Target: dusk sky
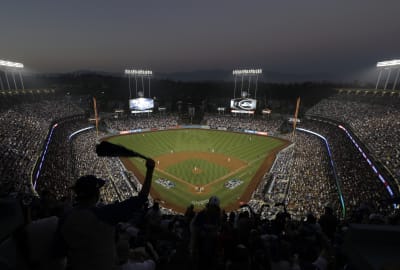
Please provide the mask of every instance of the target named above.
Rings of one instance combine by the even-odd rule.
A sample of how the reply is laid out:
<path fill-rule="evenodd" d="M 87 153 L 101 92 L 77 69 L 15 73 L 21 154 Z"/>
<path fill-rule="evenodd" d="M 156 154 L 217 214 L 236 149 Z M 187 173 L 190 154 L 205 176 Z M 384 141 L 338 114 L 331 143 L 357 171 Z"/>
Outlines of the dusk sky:
<path fill-rule="evenodd" d="M 372 71 L 377 61 L 400 58 L 400 0 L 364 0 L 356 1 L 300 0 L 262 1 L 208 0 L 120 1 L 102 0 L 34 1 L 2 0 L 0 8 L 0 23 L 1 27 L 0 58 L 24 63 L 27 70 L 35 72 L 68 72 L 78 70 L 91 70 L 121 72 L 127 67 L 152 69 L 156 72 L 168 72 L 221 69 L 228 70 L 245 67 L 257 67 L 276 72 L 301 74 L 316 73 L 347 75 L 357 77 Z"/>

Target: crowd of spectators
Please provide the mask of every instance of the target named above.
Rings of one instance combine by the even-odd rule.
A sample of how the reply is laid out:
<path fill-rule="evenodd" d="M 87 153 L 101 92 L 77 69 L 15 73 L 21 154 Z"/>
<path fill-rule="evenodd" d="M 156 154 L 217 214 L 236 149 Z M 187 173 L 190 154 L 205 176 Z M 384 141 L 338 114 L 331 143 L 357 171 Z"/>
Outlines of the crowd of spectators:
<path fill-rule="evenodd" d="M 64 118 L 71 115 L 80 114 L 84 112 L 69 101 L 62 99 L 56 99 L 50 101 L 46 100 L 31 102 L 21 102 L 13 105 L 9 105 L 0 110 L 0 150 L 2 154 L 0 158 L 0 171 L 2 178 L 0 182 L 0 193 L 4 194 L 8 194 L 12 192 L 27 192 L 30 187 L 31 174 L 34 166 L 42 151 L 46 137 L 50 129 L 50 125 L 54 120 Z"/>
<path fill-rule="evenodd" d="M 12 192 L 31 193 L 31 174 L 44 149 L 46 149 L 39 172 L 32 180 L 39 195 L 43 195 L 46 201 L 60 200 L 65 201 L 70 195 L 70 188 L 76 177 L 87 174 L 92 174 L 109 180 L 102 192 L 101 198 L 103 203 L 109 203 L 122 200 L 136 194 L 136 190 L 142 186 L 133 173 L 126 171 L 119 158 L 100 158 L 93 152 L 97 137 L 93 131 L 89 131 L 76 135 L 71 141 L 68 136 L 76 131 L 86 127 L 90 124 L 84 116 L 83 110 L 67 100 L 53 100 L 30 103 L 22 103 L 11 106 L 1 112 L 0 119 L 2 130 L 0 134 L 2 141 L 0 147 L 3 154 L 1 158 L 1 193 L 6 195 Z M 121 130 L 126 130 L 139 128 L 168 127 L 177 125 L 177 116 L 140 116 L 139 117 L 114 120 L 110 120 L 110 125 Z M 106 136 L 102 132 L 99 136 Z"/>
<path fill-rule="evenodd" d="M 221 128 L 234 131 L 253 130 L 264 132 L 267 132 L 272 135 L 277 134 L 278 130 L 282 123 L 282 120 L 270 119 L 263 118 L 258 116 L 250 115 L 242 115 L 238 116 L 232 115 L 211 115 L 209 114 L 204 116 L 203 121 L 204 123 L 214 129 Z"/>
<path fill-rule="evenodd" d="M 94 130 L 90 130 L 81 133 L 75 136 L 72 141 L 72 156 L 74 179 L 76 179 L 84 175 L 95 175 L 98 177 L 108 180 L 102 191 L 103 191 L 101 198 L 104 203 L 110 203 L 116 201 L 123 200 L 137 194 L 137 186 L 140 185 L 136 177 L 131 173 L 126 171 L 119 158 L 113 157 L 98 157 L 95 151 L 96 144 L 98 140 L 98 138 L 107 135 L 101 131 L 98 136 Z"/>
<path fill-rule="evenodd" d="M 388 204 L 381 203 L 390 198 L 385 186 L 374 172 L 362 155 L 351 142 L 343 131 L 336 126 L 317 121 L 304 121 L 301 126 L 314 131 L 324 136 L 328 141 L 331 148 L 332 156 L 337 173 L 338 182 L 345 201 L 346 210 L 350 212 L 355 211 L 362 205 L 367 205 L 372 208 L 383 212 L 388 209 Z"/>
<path fill-rule="evenodd" d="M 337 221 L 336 216 L 339 205 L 335 180 L 327 151 L 321 139 L 298 131 L 292 139 L 295 144 L 279 154 L 272 169 L 262 182 L 247 212 L 244 208 L 227 213 L 220 208 L 219 198 L 211 197 L 205 209 L 196 214 L 190 205 L 184 215 L 174 213 L 164 214 L 156 202 L 139 209 L 132 219 L 116 226 L 116 250 L 109 251 L 117 254 L 115 266 L 121 269 L 219 269 L 333 269 L 344 268 L 348 262 L 340 248 L 350 221 L 377 224 L 400 224 L 400 215 L 391 213 L 385 199 L 389 198 L 385 188 L 358 151 L 341 130 L 334 126 L 316 121 L 302 121 L 301 126 L 322 134 L 329 140 L 338 181 L 348 213 L 347 220 Z M 1 192 L 19 191 L 30 179 L 30 172 L 40 154 L 52 121 L 58 119 L 48 146 L 46 156 L 38 178 L 37 189 L 41 196 L 40 202 L 31 204 L 38 220 L 56 216 L 62 217 L 72 204 L 72 199 L 69 195 L 70 187 L 79 176 L 90 174 L 109 180 L 102 189 L 100 200 L 104 204 L 121 201 L 138 194 L 141 188 L 139 181 L 132 173 L 127 172 L 119 159 L 98 157 L 94 151 L 98 136 L 93 130 L 81 132 L 70 140 L 68 135 L 89 125 L 81 110 L 70 104 L 43 101 L 33 104 L 22 104 L 0 112 L 1 134 L 0 150 L 4 153 L 1 158 Z M 206 123 L 213 128 L 225 128 L 229 130 L 240 130 L 249 129 L 276 134 L 281 122 L 276 120 L 225 116 L 205 116 Z M 177 126 L 177 117 L 140 116 L 140 118 L 110 119 L 105 120 L 107 127 L 118 131 L 145 128 Z M 41 257 L 38 262 L 28 256 L 24 258 L 25 268 L 44 266 L 50 258 Z M 355 117 L 346 120 L 357 130 Z M 317 105 L 311 113 L 322 114 Z M 263 215 L 262 210 L 267 208 L 267 213 Z M 99 137 L 107 135 L 100 132 Z"/>
<path fill-rule="evenodd" d="M 337 120 L 348 124 L 359 138 L 365 143 L 375 157 L 382 161 L 398 180 L 400 177 L 400 145 L 398 142 L 400 139 L 400 96 L 381 96 L 369 94 L 353 94 L 341 93 L 321 101 L 307 112 L 306 114 L 317 115 Z"/>
<path fill-rule="evenodd" d="M 127 116 L 116 118 L 110 118 L 104 120 L 107 127 L 113 130 L 118 131 L 126 131 L 139 129 L 154 128 L 158 128 L 162 129 L 163 128 L 174 127 L 178 125 L 178 116 L 173 114 L 169 115 L 145 114 L 141 115 Z"/>
<path fill-rule="evenodd" d="M 40 160 L 44 162 L 39 167 L 38 171 L 34 178 L 36 185 L 36 190 L 40 195 L 44 192 L 48 192 L 57 199 L 63 198 L 69 194 L 69 190 L 73 180 L 71 173 L 71 158 L 70 160 L 71 153 L 69 145 L 68 136 L 73 132 L 87 126 L 87 119 L 82 115 L 78 116 L 68 117 L 56 122 L 58 123 L 52 126 L 50 133 L 51 135 L 46 142 L 47 147 L 44 148 L 46 149 L 45 156 Z"/>
<path fill-rule="evenodd" d="M 295 144 L 292 165 L 289 169 L 288 177 L 289 181 L 289 186 L 288 197 L 286 198 L 287 208 L 289 212 L 298 217 L 304 217 L 308 213 L 312 213 L 317 216 L 323 215 L 324 204 L 336 202 L 338 197 L 335 185 L 335 181 L 329 161 L 328 153 L 322 140 L 313 135 L 300 132 L 296 132 L 294 139 Z M 337 203 L 331 206 L 337 208 Z"/>
<path fill-rule="evenodd" d="M 280 204 L 284 202 L 287 196 L 288 186 L 288 172 L 292 163 L 293 149 L 293 144 L 278 153 L 272 166 L 268 173 L 265 174 L 258 187 L 253 193 L 252 198 L 248 203 L 256 212 L 260 212 L 261 218 L 273 218 L 281 209 Z M 275 207 L 277 203 L 279 207 Z"/>
<path fill-rule="evenodd" d="M 363 208 L 361 215 L 350 216 L 345 220 L 339 221 L 330 207 L 320 206 L 325 210 L 319 218 L 310 212 L 301 220 L 296 220 L 283 208 L 273 217 L 269 219 L 262 218 L 257 212 L 246 206 L 226 214 L 219 206 L 219 199 L 211 196 L 206 207 L 198 213 L 193 212 L 193 207 L 189 206 L 185 214 L 166 215 L 161 212 L 157 203 L 134 210 L 133 216 L 129 221 L 117 224 L 114 228 L 116 235 L 112 246 L 116 249 L 102 248 L 109 251 L 105 256 L 110 257 L 115 254 L 115 269 L 258 269 L 358 269 L 351 266 L 351 261 L 343 251 L 343 242 L 347 233 L 351 230 L 350 222 L 360 222 L 368 224 L 385 224 L 400 225 L 400 215 L 379 215 L 370 208 Z M 32 258 L 28 255 L 37 254 L 32 250 L 27 250 L 28 257 L 19 263 L 27 263 L 26 269 L 34 265 L 46 266 L 50 262 L 54 264 L 54 259 L 51 252 L 40 252 L 41 256 Z M 42 239 L 51 239 L 57 236 L 50 231 L 41 231 Z M 86 243 L 88 250 L 94 250 L 99 248 L 92 246 L 107 239 L 100 239 L 94 243 Z M 51 269 L 64 269 L 63 265 L 69 262 L 60 257 L 60 267 Z M 82 256 L 81 261 L 87 264 L 86 260 L 93 260 L 93 257 Z M 54 243 L 58 247 L 57 238 L 46 243 Z M 41 251 L 46 244 L 42 242 Z"/>
<path fill-rule="evenodd" d="M 335 180 L 329 162 L 327 151 L 321 139 L 315 136 L 296 131 L 296 135 L 292 138 L 293 144 L 279 153 L 271 169 L 262 182 L 255 194 L 262 192 L 260 199 L 269 205 L 263 216 L 270 217 L 282 209 L 274 206 L 283 204 L 294 219 L 300 219 L 311 213 L 317 217 L 323 215 L 324 204 L 330 204 L 332 208 L 337 209 L 337 201 L 338 196 L 335 186 Z"/>

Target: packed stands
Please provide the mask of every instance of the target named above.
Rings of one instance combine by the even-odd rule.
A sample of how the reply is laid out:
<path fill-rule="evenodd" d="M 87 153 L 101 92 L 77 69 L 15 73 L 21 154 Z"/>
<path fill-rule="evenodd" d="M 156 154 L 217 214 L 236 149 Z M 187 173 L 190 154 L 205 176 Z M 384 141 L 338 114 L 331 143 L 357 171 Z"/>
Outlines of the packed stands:
<path fill-rule="evenodd" d="M 238 116 L 230 115 L 213 115 L 209 114 L 204 116 L 203 121 L 204 123 L 214 129 L 220 128 L 224 128 L 228 130 L 236 131 L 251 130 L 255 130 L 263 132 L 267 132 L 271 135 L 278 134 L 278 130 L 282 123 L 282 120 L 268 119 L 259 117 L 255 117 L 251 115 Z"/>
<path fill-rule="evenodd" d="M 387 95 L 383 96 L 370 92 L 361 92 L 357 94 L 350 94 L 346 92 L 342 92 L 321 101 L 306 113 L 310 115 L 317 115 L 337 120 L 350 125 L 353 131 L 367 146 L 373 155 L 383 163 L 393 174 L 398 179 L 400 179 L 400 144 L 398 143 L 400 139 L 400 97 L 397 95 L 393 96 Z"/>
<path fill-rule="evenodd" d="M 1 170 L 2 180 L 0 184 L 1 193 L 7 194 L 11 192 L 28 191 L 33 168 L 42 151 L 46 137 L 50 129 L 50 124 L 56 119 L 60 119 L 77 114 L 81 114 L 84 112 L 69 101 L 61 99 L 55 100 L 47 100 L 31 102 L 24 102 L 4 107 L 0 110 L 0 125 L 1 129 L 0 136 L 0 146 L 2 154 L 1 159 Z"/>
<path fill-rule="evenodd" d="M 294 139 L 295 144 L 292 164 L 287 177 L 289 181 L 289 188 L 287 200 L 287 208 L 294 216 L 301 217 L 305 216 L 310 212 L 317 216 L 323 215 L 324 204 L 335 202 L 333 205 L 337 210 L 337 200 L 338 198 L 332 171 L 330 166 L 328 154 L 324 144 L 321 139 L 313 135 L 300 132 L 296 132 Z"/>
<path fill-rule="evenodd" d="M 361 154 L 351 142 L 343 131 L 336 126 L 317 121 L 304 121 L 301 126 L 320 134 L 326 138 L 330 145 L 332 153 L 332 157 L 334 161 L 341 190 L 345 201 L 347 211 L 356 211 L 359 206 L 363 204 L 367 204 L 372 208 L 383 212 L 388 209 L 388 204 L 382 204 L 382 202 L 390 197 L 385 187 L 378 178 Z"/>
<path fill-rule="evenodd" d="M 352 230 L 351 222 L 378 225 L 400 225 L 400 213 L 390 208 L 389 197 L 385 188 L 343 132 L 336 126 L 316 121 L 302 121 L 301 127 L 317 132 L 326 138 L 330 145 L 335 168 L 348 214 L 342 220 L 338 220 L 339 196 L 326 148 L 321 139 L 298 131 L 293 139 L 294 144 L 279 154 L 271 171 L 265 177 L 249 204 L 229 213 L 220 208 L 218 198 L 210 198 L 208 207 L 196 214 L 190 206 L 184 215 L 162 210 L 157 203 L 137 209 L 130 220 L 112 227 L 116 249 L 106 256 L 115 256 L 115 269 L 134 269 L 138 267 L 149 269 L 351 269 L 352 259 L 344 249 L 345 236 Z M 98 139 L 108 134 L 101 130 L 98 136 L 93 129 L 83 131 L 70 138 L 72 133 L 89 125 L 81 109 L 62 100 L 58 102 L 43 101 L 32 104 L 20 104 L 0 112 L 1 134 L 0 150 L 4 153 L 1 158 L 1 192 L 22 191 L 31 178 L 30 174 L 36 161 L 40 157 L 50 130 L 54 128 L 37 182 L 37 190 L 41 196 L 29 206 L 38 225 L 50 218 L 55 220 L 53 229 L 74 204 L 68 189 L 79 176 L 90 174 L 106 179 L 108 183 L 102 188 L 101 199 L 102 204 L 122 201 L 138 194 L 142 187 L 134 175 L 126 171 L 119 159 L 98 157 L 93 150 Z M 206 115 L 205 122 L 213 128 L 224 128 L 237 131 L 247 129 L 262 131 L 277 135 L 281 121 L 266 119 Z M 114 131 L 175 126 L 179 123 L 176 116 L 148 116 L 119 119 L 105 119 L 106 128 Z M 36 243 L 30 243 L 28 228 L 23 228 L 18 238 L 26 244 L 25 251 L 19 254 L 21 270 L 54 265 L 53 253 L 42 253 L 40 258 L 31 258 Z M 338 113 L 335 118 L 350 123 L 356 132 L 363 129 L 356 127 L 357 112 L 345 119 Z M 59 245 L 61 240 L 49 230 L 41 230 L 40 235 Z M 320 103 L 309 112 L 329 117 L 323 109 L 319 109 Z M 57 259 L 61 269 L 65 269 L 65 257 L 61 255 Z M 400 134 L 394 124 L 391 139 Z M 326 106 L 337 101 L 339 97 L 334 97 Z M 94 248 L 96 243 L 87 243 L 89 249 Z M 11 263 L 0 259 L 0 266 Z M 379 127 L 377 122 L 371 121 L 372 126 Z M 388 167 L 396 164 L 389 159 Z M 393 145 L 396 157 L 397 146 Z"/>
<path fill-rule="evenodd" d="M 169 115 L 156 115 L 158 114 L 151 115 L 146 114 L 141 116 L 132 116 L 115 119 L 111 118 L 105 120 L 106 126 L 112 130 L 119 131 L 125 131 L 138 129 L 153 128 L 157 127 L 158 128 L 163 128 L 174 127 L 178 125 L 178 116 L 173 114 Z"/>
<path fill-rule="evenodd" d="M 72 157 L 74 177 L 73 179 L 77 179 L 84 175 L 95 175 L 98 177 L 108 180 L 107 184 L 103 190 L 102 199 L 105 203 L 110 203 L 116 201 L 127 199 L 131 196 L 136 195 L 136 187 L 140 185 L 136 177 L 132 173 L 125 171 L 125 169 L 118 158 L 112 158 L 98 157 L 95 151 L 95 147 L 98 140 L 98 137 L 94 130 L 88 130 L 90 131 L 85 131 L 72 138 Z M 107 134 L 100 132 L 99 137 L 102 137 Z"/>

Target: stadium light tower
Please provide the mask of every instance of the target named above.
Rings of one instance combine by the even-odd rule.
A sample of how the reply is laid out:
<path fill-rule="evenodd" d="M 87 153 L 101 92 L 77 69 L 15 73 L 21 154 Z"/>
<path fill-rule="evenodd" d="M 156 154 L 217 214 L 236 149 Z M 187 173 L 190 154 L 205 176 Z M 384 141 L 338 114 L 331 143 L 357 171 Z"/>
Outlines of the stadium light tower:
<path fill-rule="evenodd" d="M 15 78 L 15 72 L 18 71 L 21 86 L 24 91 L 24 87 L 21 71 L 22 68 L 23 70 L 24 66 L 22 63 L 13 62 L 5 60 L 0 60 L 0 69 L 1 67 L 4 72 L 5 78 L 7 84 L 8 90 L 11 90 L 10 83 L 8 77 L 8 71 L 11 71 L 11 73 L 15 88 L 16 91 L 18 89 L 17 84 Z M 0 73 L 0 86 L 3 91 L 5 88 Z"/>
<path fill-rule="evenodd" d="M 255 93 L 254 98 L 256 98 L 258 84 L 258 78 L 262 73 L 262 69 L 236 69 L 232 71 L 232 75 L 234 76 L 234 98 L 236 98 L 236 81 L 238 77 L 241 77 L 241 82 L 240 95 L 242 98 L 245 94 L 247 96 L 250 92 L 251 78 L 255 76 Z M 249 80 L 248 83 L 247 91 L 243 91 L 244 81 L 244 77 L 248 77 Z"/>
<path fill-rule="evenodd" d="M 145 91 L 144 78 L 148 78 L 148 94 L 150 98 L 150 80 L 153 75 L 153 71 L 149 70 L 135 69 L 125 69 L 125 75 L 129 76 L 128 77 L 129 86 L 129 90 L 130 96 L 129 94 L 129 99 L 132 99 L 131 86 L 131 77 L 133 76 L 135 79 L 135 93 L 137 98 L 138 96 L 138 78 L 140 78 L 141 79 L 142 87 L 143 94 L 145 94 Z"/>
<path fill-rule="evenodd" d="M 397 72 L 393 86 L 392 90 L 395 90 L 396 85 L 399 77 L 400 69 L 400 59 L 393 59 L 395 60 L 384 61 L 378 62 L 377 65 L 376 65 L 379 70 L 379 73 L 375 89 L 377 89 L 379 85 L 380 79 L 382 75 L 383 70 L 388 70 L 388 74 L 385 82 L 384 89 L 385 91 L 389 82 L 392 69 L 396 69 L 397 67 Z"/>

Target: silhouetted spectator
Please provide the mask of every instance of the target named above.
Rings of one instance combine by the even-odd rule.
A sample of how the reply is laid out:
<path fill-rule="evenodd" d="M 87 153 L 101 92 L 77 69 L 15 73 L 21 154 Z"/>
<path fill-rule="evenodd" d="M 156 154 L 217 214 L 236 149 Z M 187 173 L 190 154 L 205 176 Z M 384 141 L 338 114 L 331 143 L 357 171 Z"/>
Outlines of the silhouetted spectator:
<path fill-rule="evenodd" d="M 192 238 L 193 256 L 194 254 L 195 261 L 200 267 L 200 269 L 204 269 L 206 267 L 210 267 L 210 269 L 214 269 L 216 267 L 217 261 L 218 256 L 217 255 L 218 238 L 221 224 L 221 210 L 219 206 L 219 199 L 215 196 L 211 196 L 206 206 L 206 208 L 199 212 L 192 221 L 193 225 Z"/>
<path fill-rule="evenodd" d="M 94 176 L 90 175 L 79 178 L 73 188 L 76 194 L 77 205 L 63 219 L 60 224 L 60 232 L 65 248 L 67 259 L 68 269 L 112 269 L 117 265 L 115 239 L 115 226 L 118 222 L 127 221 L 132 216 L 135 211 L 141 211 L 147 199 L 150 189 L 152 176 L 155 164 L 152 159 L 147 159 L 146 164 L 147 170 L 145 180 L 142 188 L 137 197 L 132 197 L 120 203 L 109 204 L 101 207 L 96 207 L 100 194 L 100 188 L 104 185 L 105 181 Z"/>
<path fill-rule="evenodd" d="M 322 231 L 325 233 L 328 238 L 332 240 L 335 234 L 336 228 L 338 224 L 338 221 L 335 215 L 334 214 L 333 209 L 329 206 L 325 206 L 325 213 L 320 217 L 319 222 L 318 222 L 320 226 Z"/>
<path fill-rule="evenodd" d="M 194 205 L 192 204 L 190 204 L 186 210 L 185 215 L 185 219 L 187 224 L 191 224 L 190 223 L 194 217 L 196 213 L 195 213 L 194 209 Z"/>

